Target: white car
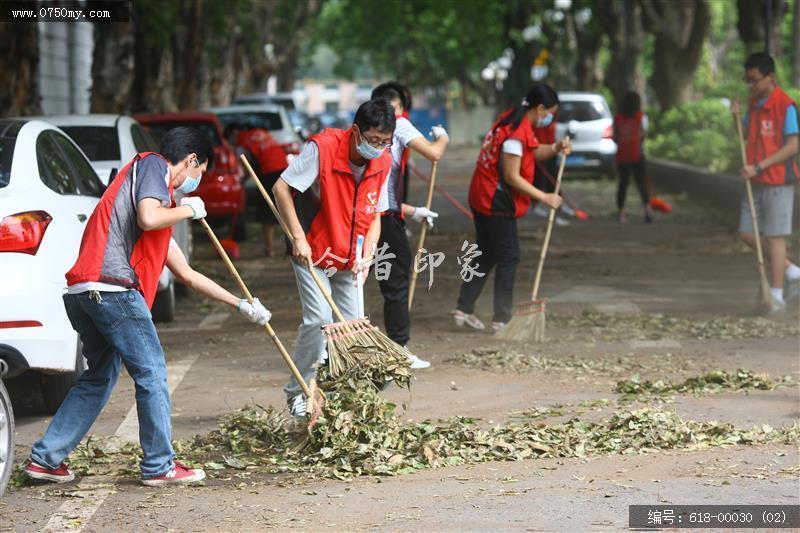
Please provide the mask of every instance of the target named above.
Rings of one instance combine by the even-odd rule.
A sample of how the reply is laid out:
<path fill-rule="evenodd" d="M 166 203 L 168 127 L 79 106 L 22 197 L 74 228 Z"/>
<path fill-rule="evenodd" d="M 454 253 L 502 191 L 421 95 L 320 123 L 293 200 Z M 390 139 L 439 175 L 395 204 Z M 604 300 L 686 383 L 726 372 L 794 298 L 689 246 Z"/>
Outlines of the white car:
<path fill-rule="evenodd" d="M 58 128 L 39 120 L 3 119 L 0 123 L 0 358 L 9 378 L 31 369 L 40 372 L 45 406 L 54 413 L 85 367 L 80 342 L 67 317 L 62 299 L 65 288 L 65 274 L 75 262 L 86 223 L 103 193 L 104 187 L 80 148 Z"/>
<path fill-rule="evenodd" d="M 157 152 L 159 147 L 153 136 L 140 124 L 129 116 L 109 114 L 92 114 L 88 115 L 72 115 L 40 117 L 57 126 L 69 135 L 86 153 L 101 180 L 107 185 L 112 177 L 139 152 Z M 153 320 L 167 322 L 174 320 L 176 304 L 176 282 L 170 271 L 165 267 L 159 279 L 158 292 L 152 308 Z M 184 221 L 174 227 L 173 236 L 184 252 L 187 258 L 191 258 L 191 234 L 188 223 Z"/>
<path fill-rule="evenodd" d="M 303 142 L 293 125 L 287 111 L 283 106 L 275 104 L 252 104 L 248 105 L 237 105 L 226 107 L 216 107 L 209 110 L 217 115 L 224 128 L 234 123 L 268 130 L 270 134 L 284 149 L 288 153 L 299 153 Z"/>
<path fill-rule="evenodd" d="M 617 147 L 613 139 L 613 118 L 604 97 L 598 93 L 576 92 L 559 93 L 559 106 L 556 115 L 556 136 L 559 140 L 568 134 L 573 141 L 573 152 L 567 157 L 565 168 L 572 171 L 587 171 L 593 173 L 604 173 L 610 177 L 616 176 L 615 159 Z"/>

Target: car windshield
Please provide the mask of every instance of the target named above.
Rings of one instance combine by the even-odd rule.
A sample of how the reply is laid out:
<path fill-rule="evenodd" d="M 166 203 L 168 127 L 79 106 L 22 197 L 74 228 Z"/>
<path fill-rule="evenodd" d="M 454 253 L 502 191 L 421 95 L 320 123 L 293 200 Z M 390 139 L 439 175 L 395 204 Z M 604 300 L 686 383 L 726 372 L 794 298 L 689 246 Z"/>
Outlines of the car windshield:
<path fill-rule="evenodd" d="M 610 114 L 605 105 L 600 100 L 584 101 L 566 101 L 562 100 L 559 105 L 557 113 L 557 118 L 558 122 L 566 123 L 573 120 L 581 122 L 597 120 L 604 118 L 609 118 Z"/>
<path fill-rule="evenodd" d="M 121 160 L 121 155 L 118 135 L 116 126 L 64 126 L 60 128 L 77 144 L 91 161 L 100 161 Z"/>
<path fill-rule="evenodd" d="M 238 112 L 236 113 L 220 113 L 218 116 L 223 125 L 227 127 L 232 124 L 240 125 L 245 128 L 261 128 L 273 131 L 284 129 L 279 112 Z"/>
<path fill-rule="evenodd" d="M 0 189 L 8 186 L 10 182 L 12 162 L 16 142 L 19 131 L 23 123 L 19 121 L 0 121 Z"/>
<path fill-rule="evenodd" d="M 222 142 L 217 128 L 215 124 L 211 122 L 200 122 L 192 121 L 190 122 L 170 121 L 168 122 L 149 122 L 145 123 L 159 139 L 168 131 L 176 127 L 183 126 L 195 128 L 200 130 L 206 135 L 213 146 L 220 146 Z"/>

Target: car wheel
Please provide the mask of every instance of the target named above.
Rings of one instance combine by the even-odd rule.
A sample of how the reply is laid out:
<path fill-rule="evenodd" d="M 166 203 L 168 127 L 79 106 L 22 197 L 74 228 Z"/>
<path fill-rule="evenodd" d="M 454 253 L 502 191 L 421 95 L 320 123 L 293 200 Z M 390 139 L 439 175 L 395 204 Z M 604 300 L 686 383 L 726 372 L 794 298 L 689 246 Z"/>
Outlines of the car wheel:
<path fill-rule="evenodd" d="M 12 472 L 15 446 L 14 445 L 14 420 L 12 408 L 8 393 L 2 381 L 0 381 L 0 498 L 3 495 Z"/>
<path fill-rule="evenodd" d="M 47 413 L 51 414 L 55 414 L 72 387 L 75 385 L 86 367 L 85 361 L 82 351 L 82 344 L 79 338 L 76 347 L 75 365 L 73 371 L 54 374 L 43 374 L 41 384 L 44 402 Z"/>
<path fill-rule="evenodd" d="M 169 286 L 165 289 L 158 292 L 154 301 L 151 311 L 152 317 L 155 322 L 169 322 L 173 321 L 175 317 L 176 301 L 175 287 L 176 283 L 172 278 Z"/>

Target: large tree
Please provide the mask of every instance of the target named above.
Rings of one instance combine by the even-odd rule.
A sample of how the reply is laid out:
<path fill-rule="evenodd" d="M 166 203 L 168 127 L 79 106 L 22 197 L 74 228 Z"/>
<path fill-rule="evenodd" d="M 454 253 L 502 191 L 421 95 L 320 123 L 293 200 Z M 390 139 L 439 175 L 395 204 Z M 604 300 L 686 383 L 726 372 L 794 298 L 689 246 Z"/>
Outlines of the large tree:
<path fill-rule="evenodd" d="M 653 74 L 650 82 L 655 92 L 662 110 L 668 109 L 689 99 L 693 75 L 701 59 L 704 44 L 710 27 L 711 13 L 707 0 L 686 0 L 679 2 L 668 0 L 641 0 L 642 14 L 646 29 L 655 36 Z"/>
<path fill-rule="evenodd" d="M 92 82 L 90 102 L 90 109 L 92 113 L 122 113 L 126 111 L 133 79 L 134 47 L 134 40 L 131 21 L 127 22 L 101 23 L 94 24 L 94 45 L 92 67 Z"/>
<path fill-rule="evenodd" d="M 610 53 L 610 59 L 607 65 L 604 78 L 605 84 L 611 91 L 617 104 L 621 102 L 626 92 L 633 90 L 645 95 L 645 87 L 639 64 L 639 60 L 645 45 L 645 35 L 642 23 L 641 7 L 639 3 L 632 0 L 611 0 L 598 6 L 595 12 L 607 36 Z"/>
<path fill-rule="evenodd" d="M 0 113 L 4 116 L 12 116 L 36 114 L 41 113 L 38 78 L 39 49 L 38 44 L 38 28 L 37 23 L 0 22 L 0 76 Z"/>
<path fill-rule="evenodd" d="M 738 16 L 737 27 L 740 37 L 746 44 L 749 51 L 765 50 L 767 22 L 766 17 L 769 6 L 772 16 L 772 23 L 770 27 L 770 44 L 773 54 L 780 55 L 780 24 L 787 7 L 785 0 L 737 0 L 737 6 Z"/>

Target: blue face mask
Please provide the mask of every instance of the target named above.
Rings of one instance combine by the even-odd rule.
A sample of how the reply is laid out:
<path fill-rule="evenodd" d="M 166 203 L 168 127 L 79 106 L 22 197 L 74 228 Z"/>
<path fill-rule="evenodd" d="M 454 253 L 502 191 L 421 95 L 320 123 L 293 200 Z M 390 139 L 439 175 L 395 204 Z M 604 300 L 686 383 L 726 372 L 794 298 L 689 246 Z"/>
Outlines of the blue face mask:
<path fill-rule="evenodd" d="M 379 149 L 374 147 L 363 140 L 360 141 L 356 147 L 358 153 L 364 158 L 368 160 L 372 160 L 377 158 L 381 156 L 386 148 Z"/>
<path fill-rule="evenodd" d="M 537 119 L 537 127 L 541 127 L 540 128 L 549 126 L 552 122 L 553 118 L 553 114 L 551 113 L 547 113 L 546 117 L 541 118 L 541 117 Z"/>
<path fill-rule="evenodd" d="M 187 170 L 187 177 L 185 181 L 178 187 L 177 192 L 186 195 L 191 193 L 195 191 L 198 187 L 201 181 L 202 172 L 198 177 L 194 178 L 190 175 Z"/>

